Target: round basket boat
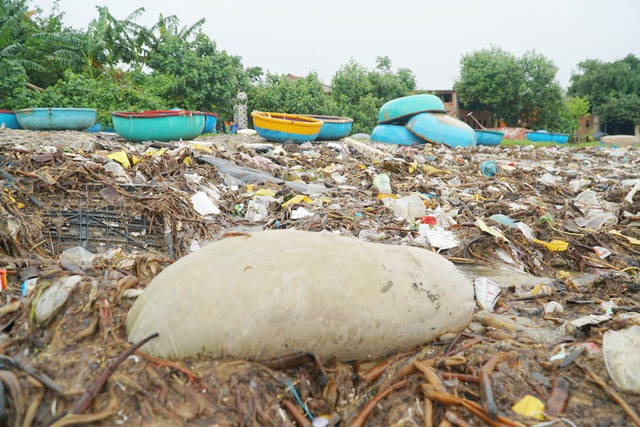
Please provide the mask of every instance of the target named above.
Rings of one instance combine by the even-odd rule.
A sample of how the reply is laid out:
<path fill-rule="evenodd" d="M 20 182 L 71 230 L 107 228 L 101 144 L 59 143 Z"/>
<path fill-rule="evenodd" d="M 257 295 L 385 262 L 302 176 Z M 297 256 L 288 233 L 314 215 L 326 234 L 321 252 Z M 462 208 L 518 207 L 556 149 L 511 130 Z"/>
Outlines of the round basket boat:
<path fill-rule="evenodd" d="M 22 127 L 17 120 L 16 116 L 14 112 L 9 110 L 0 110 L 0 127 L 4 126 L 5 128 L 10 129 L 22 129 Z"/>
<path fill-rule="evenodd" d="M 353 123 L 353 118 L 319 115 L 308 115 L 306 116 L 320 120 L 324 123 L 323 124 L 317 137 L 316 140 L 324 141 L 329 140 L 339 140 L 347 136 L 351 130 Z"/>
<path fill-rule="evenodd" d="M 323 125 L 322 121 L 311 117 L 300 115 L 281 113 L 253 111 L 251 115 L 254 127 L 258 135 L 269 141 L 283 143 L 289 141 L 300 144 L 309 141 L 314 141 L 317 137 Z"/>
<path fill-rule="evenodd" d="M 87 108 L 32 108 L 17 110 L 15 112 L 16 118 L 21 126 L 25 129 L 30 130 L 44 131 L 59 130 L 73 130 L 82 131 L 88 129 L 95 123 L 96 117 L 96 110 Z"/>
<path fill-rule="evenodd" d="M 179 140 L 179 139 L 188 140 L 195 138 L 203 132 L 205 124 L 205 114 L 202 112 L 195 112 L 184 110 L 151 110 L 140 112 L 113 112 L 111 113 L 115 131 L 124 138 L 136 142 L 154 140 L 163 142 Z"/>

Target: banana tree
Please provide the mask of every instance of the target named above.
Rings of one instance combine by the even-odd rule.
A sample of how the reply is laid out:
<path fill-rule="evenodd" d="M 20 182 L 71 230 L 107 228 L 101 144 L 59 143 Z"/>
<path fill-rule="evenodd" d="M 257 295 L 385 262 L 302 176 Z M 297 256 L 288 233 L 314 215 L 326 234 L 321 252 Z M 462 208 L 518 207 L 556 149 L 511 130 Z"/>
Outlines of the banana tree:
<path fill-rule="evenodd" d="M 12 66 L 16 65 L 26 70 L 45 70 L 38 64 L 20 56 L 24 49 L 23 44 L 29 36 L 37 31 L 37 27 L 32 18 L 37 12 L 37 10 L 29 10 L 28 5 L 26 0 L 0 0 L 0 60 L 5 61 L 10 61 Z"/>

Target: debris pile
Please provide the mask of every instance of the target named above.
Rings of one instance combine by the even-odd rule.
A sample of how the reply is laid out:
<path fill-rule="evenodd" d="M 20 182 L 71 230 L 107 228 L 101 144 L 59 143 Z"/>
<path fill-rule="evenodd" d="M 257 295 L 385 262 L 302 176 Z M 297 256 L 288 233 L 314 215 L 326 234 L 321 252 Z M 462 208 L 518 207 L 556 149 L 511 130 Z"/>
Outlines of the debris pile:
<path fill-rule="evenodd" d="M 9 425 L 129 424 L 286 425 L 438 425 L 445 420 L 454 425 L 468 423 L 507 426 L 640 425 L 637 352 L 620 350 L 637 344 L 640 306 L 639 160 L 637 147 L 475 147 L 452 149 L 441 146 L 392 146 L 349 138 L 331 143 L 271 144 L 255 136 L 217 135 L 185 143 L 130 143 L 111 133 L 39 132 L 5 129 L 0 130 L 0 279 L 3 287 L 0 320 L 2 418 Z M 462 333 L 451 333 L 416 348 L 372 360 L 321 360 L 309 352 L 264 362 L 205 356 L 175 360 L 161 359 L 133 348 L 126 340 L 125 319 L 133 303 L 152 279 L 176 260 L 215 241 L 264 230 L 293 229 L 328 233 L 390 245 L 405 245 L 436 252 L 452 261 L 475 285 L 476 309 L 472 322 Z M 282 262 L 281 253 L 271 253 L 270 263 L 275 269 Z"/>

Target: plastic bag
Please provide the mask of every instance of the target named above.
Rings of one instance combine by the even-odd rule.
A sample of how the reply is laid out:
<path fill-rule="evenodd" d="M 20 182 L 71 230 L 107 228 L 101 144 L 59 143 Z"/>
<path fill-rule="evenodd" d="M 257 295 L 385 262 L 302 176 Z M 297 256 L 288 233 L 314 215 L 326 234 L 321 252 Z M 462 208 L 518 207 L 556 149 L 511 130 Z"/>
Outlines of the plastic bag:
<path fill-rule="evenodd" d="M 640 326 L 635 325 L 623 330 L 605 332 L 603 340 L 603 355 L 606 367 L 609 374 L 617 386 L 625 390 L 640 392 L 640 353 L 638 350 L 640 347 Z"/>

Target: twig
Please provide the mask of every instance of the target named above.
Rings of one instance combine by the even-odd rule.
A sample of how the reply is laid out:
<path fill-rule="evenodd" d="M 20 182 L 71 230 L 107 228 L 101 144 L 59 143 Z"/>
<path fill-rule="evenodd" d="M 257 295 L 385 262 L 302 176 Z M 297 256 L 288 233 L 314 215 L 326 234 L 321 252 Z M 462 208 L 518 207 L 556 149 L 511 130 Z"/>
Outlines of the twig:
<path fill-rule="evenodd" d="M 138 349 L 135 353 L 145 359 L 149 362 L 158 366 L 170 367 L 179 371 L 186 375 L 189 381 L 193 382 L 201 377 L 192 371 L 176 362 L 152 356 L 139 350 Z M 123 326 L 120 324 L 115 328 L 111 328 L 111 335 L 116 341 L 116 342 L 122 346 L 126 346 L 127 345 L 126 341 L 122 340 L 114 331 L 118 329 Z"/>
<path fill-rule="evenodd" d="M 26 88 L 43 93 L 44 91 L 45 93 L 45 89 L 28 82 L 25 82 L 24 84 Z"/>
<path fill-rule="evenodd" d="M 40 266 L 45 262 L 39 260 L 22 258 L 17 258 L 4 256 L 0 258 L 0 265 L 4 265 L 13 264 L 20 268 L 25 268 L 31 265 Z"/>
<path fill-rule="evenodd" d="M 424 398 L 424 427 L 433 427 L 434 419 L 434 403 L 425 393 Z M 433 387 L 429 384 L 425 386 L 433 390 Z"/>
<path fill-rule="evenodd" d="M 615 402 L 619 404 L 622 408 L 632 420 L 636 426 L 640 427 L 640 416 L 636 413 L 634 409 L 628 405 L 624 399 L 614 390 L 609 387 L 597 374 L 587 367 L 582 365 L 578 364 L 587 374 L 590 379 L 601 387 L 606 393 L 610 395 Z"/>
<path fill-rule="evenodd" d="M 457 353 L 474 345 L 482 341 L 483 339 L 479 337 L 476 337 L 466 342 L 459 347 L 451 349 L 444 354 L 443 357 L 447 357 Z"/>
<path fill-rule="evenodd" d="M 455 425 L 459 426 L 460 427 L 473 427 L 473 425 L 462 419 L 458 416 L 452 412 L 446 410 L 445 415 L 446 419 Z"/>
<path fill-rule="evenodd" d="M 62 394 L 64 392 L 61 386 L 60 386 L 47 376 L 43 374 L 37 372 L 25 361 L 20 358 L 15 359 L 16 366 L 48 388 L 58 394 Z"/>
<path fill-rule="evenodd" d="M 456 379 L 463 382 L 477 383 L 480 381 L 478 376 L 474 375 L 458 373 L 452 372 L 438 371 L 439 375 L 444 379 Z"/>
<path fill-rule="evenodd" d="M 23 427 L 31 427 L 36 416 L 37 411 L 44 396 L 46 389 L 38 383 L 34 381 L 38 388 L 36 395 L 30 403 L 28 408 L 25 414 L 25 417 L 23 423 Z"/>
<path fill-rule="evenodd" d="M 311 423 L 297 408 L 293 402 L 285 398 L 281 403 L 284 407 L 291 415 L 294 419 L 298 426 L 303 427 L 311 427 Z"/>
<path fill-rule="evenodd" d="M 482 406 L 491 417 L 493 421 L 496 421 L 498 416 L 498 407 L 494 397 L 493 388 L 491 378 L 491 373 L 494 371 L 497 364 L 502 358 L 502 354 L 498 353 L 490 358 L 482 367 L 479 374 L 479 383 Z"/>
<path fill-rule="evenodd" d="M 395 390 L 398 390 L 406 385 L 406 381 L 404 380 L 394 384 L 389 388 L 379 393 L 367 403 L 359 414 L 350 425 L 350 427 L 362 427 L 373 410 L 373 409 L 379 402 L 390 394 Z"/>
<path fill-rule="evenodd" d="M 126 350 L 101 372 L 101 373 L 89 386 L 84 393 L 73 406 L 69 412 L 64 413 L 60 416 L 56 417 L 53 421 L 58 421 L 63 422 L 65 417 L 76 418 L 74 415 L 82 414 L 90 405 L 92 401 L 96 398 L 98 394 L 110 376 L 117 368 L 117 367 L 142 346 L 149 341 L 159 336 L 159 333 L 154 333 L 135 344 Z M 59 424 L 63 426 L 67 424 Z M 54 424 L 53 422 L 49 424 Z"/>
<path fill-rule="evenodd" d="M 436 371 L 431 367 L 421 362 L 415 361 L 413 363 L 416 368 L 421 372 L 429 384 L 432 385 L 435 390 L 445 392 L 445 388 L 443 382 L 439 377 Z"/>
<path fill-rule="evenodd" d="M 445 392 L 429 389 L 426 384 L 422 384 L 422 390 L 425 395 L 435 401 L 442 404 L 458 406 L 462 406 L 476 416 L 481 419 L 490 426 L 495 427 L 500 427 L 504 426 L 513 427 L 522 427 L 523 424 L 513 421 L 499 415 L 496 421 L 493 421 L 491 417 L 480 404 Z"/>

